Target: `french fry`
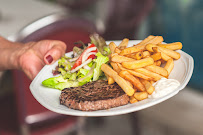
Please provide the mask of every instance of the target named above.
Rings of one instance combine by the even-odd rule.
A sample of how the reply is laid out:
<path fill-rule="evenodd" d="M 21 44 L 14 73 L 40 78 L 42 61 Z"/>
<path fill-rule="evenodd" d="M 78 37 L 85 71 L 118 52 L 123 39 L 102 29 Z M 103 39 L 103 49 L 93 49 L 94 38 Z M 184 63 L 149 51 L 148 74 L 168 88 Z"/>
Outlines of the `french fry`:
<path fill-rule="evenodd" d="M 128 83 L 127 84 L 133 88 L 133 84 L 127 80 L 124 80 Z M 134 89 L 136 93 L 136 91 L 138 90 Z"/>
<path fill-rule="evenodd" d="M 168 72 L 169 75 L 171 72 L 174 67 L 174 63 L 173 59 L 169 59 L 166 63 L 166 65 L 164 67 Z"/>
<path fill-rule="evenodd" d="M 108 83 L 109 85 L 114 83 L 115 82 L 113 78 L 112 77 L 108 77 Z"/>
<path fill-rule="evenodd" d="M 118 54 L 123 55 L 125 55 L 137 52 L 140 52 L 141 50 L 141 49 L 133 47 L 129 47 L 124 49 Z"/>
<path fill-rule="evenodd" d="M 182 49 L 182 43 L 180 42 L 173 42 L 175 43 L 163 44 L 158 44 L 158 46 L 166 48 L 172 50 L 178 50 Z"/>
<path fill-rule="evenodd" d="M 152 85 L 156 82 L 152 80 L 150 82 Z"/>
<path fill-rule="evenodd" d="M 154 59 L 154 61 L 160 60 L 162 57 L 161 56 L 161 52 L 156 52 L 158 53 L 154 53 L 153 55 L 150 56 Z"/>
<path fill-rule="evenodd" d="M 128 96 L 132 96 L 134 94 L 135 90 L 129 85 L 128 84 L 125 79 L 124 79 L 118 75 L 118 73 L 111 68 L 111 67 L 106 64 L 102 64 L 101 69 L 101 70 L 109 76 L 113 78 L 118 85 L 123 89 Z"/>
<path fill-rule="evenodd" d="M 153 80 L 153 81 L 157 81 L 161 79 L 161 78 L 165 76 L 162 76 L 156 73 L 150 71 L 144 68 L 137 68 L 139 69 L 134 69 L 134 71 L 141 73 L 154 79 Z"/>
<path fill-rule="evenodd" d="M 161 60 L 158 60 L 154 62 L 154 65 L 159 66 L 161 66 L 161 62 L 162 64 Z"/>
<path fill-rule="evenodd" d="M 137 72 L 133 70 L 130 70 L 125 68 L 119 63 L 117 63 L 117 64 L 120 69 L 120 70 L 125 71 L 127 71 L 131 74 L 137 77 L 142 78 L 148 80 L 152 80 L 153 78 L 145 75 L 141 73 Z"/>
<path fill-rule="evenodd" d="M 141 91 L 145 91 L 145 89 L 144 85 L 140 82 L 139 78 L 135 77 L 132 75 L 127 71 L 121 71 L 120 73 L 119 71 L 119 76 L 120 76 L 125 79 L 132 83 L 134 86 L 136 88 Z"/>
<path fill-rule="evenodd" d="M 163 44 L 163 36 L 154 36 L 150 35 L 142 41 L 136 45 L 127 48 L 129 40 L 130 39 L 124 38 L 118 47 L 113 41 L 109 45 L 111 52 L 110 56 L 109 54 L 111 67 L 106 64 L 102 64 L 101 69 L 106 75 L 108 80 L 108 84 L 113 84 L 115 81 L 119 85 L 130 98 L 130 103 L 134 103 L 142 100 L 148 98 L 148 95 L 150 95 L 154 92 L 155 88 L 153 85 L 154 83 L 162 78 L 168 78 L 169 74 L 170 74 L 174 67 L 174 60 L 179 59 L 180 55 L 176 50 L 182 49 L 182 43 L 178 42 L 167 44 Z M 165 63 L 165 66 L 160 66 Z"/>
<path fill-rule="evenodd" d="M 135 59 L 138 60 L 142 59 L 143 55 L 142 51 L 138 52 L 133 54 L 136 54 L 131 57 L 133 58 Z M 135 57 L 133 57 L 133 56 L 134 56 Z"/>
<path fill-rule="evenodd" d="M 177 52 L 166 48 L 160 47 L 157 48 L 162 52 L 166 54 L 174 59 L 176 59 L 176 60 L 180 58 L 180 53 Z"/>
<path fill-rule="evenodd" d="M 121 51 L 117 46 L 114 51 L 115 53 L 120 54 Z"/>
<path fill-rule="evenodd" d="M 152 65 L 148 65 L 150 66 L 143 67 L 146 69 L 153 72 L 161 75 L 161 76 L 168 77 L 168 71 L 164 68 L 158 66 Z"/>
<path fill-rule="evenodd" d="M 146 44 L 142 44 L 140 45 L 134 45 L 133 47 L 137 49 L 139 49 L 143 51 L 145 50 L 145 48 Z"/>
<path fill-rule="evenodd" d="M 144 51 L 143 54 L 143 58 L 145 58 L 151 55 L 149 51 Z"/>
<path fill-rule="evenodd" d="M 125 70 L 123 71 L 128 70 L 130 69 L 125 68 L 119 63 L 117 63 L 117 67 L 118 66 L 120 70 Z"/>
<path fill-rule="evenodd" d="M 125 37 L 119 45 L 118 48 L 122 50 L 123 49 L 125 49 L 128 45 L 129 39 L 126 38 Z"/>
<path fill-rule="evenodd" d="M 141 73 L 137 72 L 133 70 L 127 70 L 129 73 L 137 77 L 147 80 L 152 80 L 153 78 L 145 75 Z"/>
<path fill-rule="evenodd" d="M 149 35 L 149 36 L 140 42 L 141 43 L 136 44 L 136 46 L 142 45 L 146 45 L 149 41 L 153 39 L 155 36 L 151 35 Z"/>
<path fill-rule="evenodd" d="M 130 96 L 130 103 L 132 104 L 138 102 L 138 101 L 134 96 Z"/>
<path fill-rule="evenodd" d="M 161 56 L 164 61 L 167 61 L 172 58 L 163 52 L 161 52 Z"/>
<path fill-rule="evenodd" d="M 154 60 L 151 58 L 143 58 L 145 59 L 131 61 L 125 62 L 123 62 L 121 63 L 123 67 L 127 68 L 128 69 L 134 69 L 144 67 L 150 65 L 154 63 Z"/>
<path fill-rule="evenodd" d="M 163 52 L 157 47 L 153 47 L 153 51 L 159 53 L 157 52 L 161 52 L 161 58 L 165 61 L 167 61 L 172 58 Z"/>
<path fill-rule="evenodd" d="M 156 89 L 152 86 L 151 82 L 148 81 L 143 79 L 140 79 L 140 80 L 145 87 L 147 92 L 147 93 L 151 95 L 154 91 Z"/>
<path fill-rule="evenodd" d="M 146 46 L 146 50 L 148 50 L 150 52 L 154 52 L 153 48 L 155 47 L 159 47 L 155 44 L 147 44 Z"/>
<path fill-rule="evenodd" d="M 114 42 L 110 42 L 109 46 L 111 53 L 111 54 L 115 53 L 115 48 L 117 47 L 115 43 Z"/>
<path fill-rule="evenodd" d="M 111 61 L 114 62 L 122 63 L 123 62 L 134 61 L 135 59 L 130 58 L 120 55 L 115 55 L 111 57 Z"/>
<path fill-rule="evenodd" d="M 135 99 L 137 99 L 139 101 L 143 100 L 147 98 L 148 98 L 148 94 L 145 90 L 145 92 L 135 92 L 134 95 Z"/>
<path fill-rule="evenodd" d="M 150 40 L 147 44 L 151 43 L 152 44 L 156 44 L 160 43 L 164 41 L 162 36 L 155 36 L 154 38 Z"/>
<path fill-rule="evenodd" d="M 114 83 L 115 82 L 112 77 L 109 77 L 106 73 L 105 75 L 106 77 L 109 85 Z"/>
<path fill-rule="evenodd" d="M 144 50 L 147 44 L 157 44 L 163 42 L 163 37 L 161 36 L 150 36 L 152 35 L 149 36 L 142 41 L 136 45 L 133 46 L 142 50 Z"/>
<path fill-rule="evenodd" d="M 111 58 L 115 55 L 119 55 L 116 53 L 112 53 L 114 54 L 110 54 L 110 58 Z"/>
<path fill-rule="evenodd" d="M 114 70 L 118 73 L 121 71 L 117 64 L 118 63 L 112 62 L 110 63 Z"/>
<path fill-rule="evenodd" d="M 143 56 L 143 55 L 142 51 L 138 52 L 137 52 L 125 55 L 124 56 L 138 60 L 140 60 Z"/>

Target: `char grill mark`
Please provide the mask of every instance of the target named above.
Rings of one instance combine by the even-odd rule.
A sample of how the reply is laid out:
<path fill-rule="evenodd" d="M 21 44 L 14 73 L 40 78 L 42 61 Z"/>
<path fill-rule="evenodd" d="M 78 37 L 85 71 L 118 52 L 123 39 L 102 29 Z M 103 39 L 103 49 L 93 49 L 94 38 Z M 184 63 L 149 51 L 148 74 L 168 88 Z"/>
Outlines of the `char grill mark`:
<path fill-rule="evenodd" d="M 129 102 L 129 98 L 121 88 L 115 83 L 110 85 L 109 86 L 107 82 L 103 80 L 98 80 L 100 81 L 91 82 L 79 87 L 73 87 L 62 90 L 62 92 L 60 98 L 60 103 L 67 106 L 68 107 L 74 109 L 86 111 L 92 111 L 106 109 L 123 105 L 127 104 Z"/>

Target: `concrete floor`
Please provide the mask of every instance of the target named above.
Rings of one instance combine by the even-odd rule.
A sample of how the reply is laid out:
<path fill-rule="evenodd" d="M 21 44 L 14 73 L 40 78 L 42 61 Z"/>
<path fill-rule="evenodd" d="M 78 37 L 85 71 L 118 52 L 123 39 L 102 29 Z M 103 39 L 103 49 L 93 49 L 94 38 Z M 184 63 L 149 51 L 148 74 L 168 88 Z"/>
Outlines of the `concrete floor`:
<path fill-rule="evenodd" d="M 119 116 L 103 117 L 99 119 L 97 118 L 87 118 L 87 126 L 85 130 L 87 135 L 96 135 L 94 134 L 101 135 L 131 135 L 132 133 L 132 129 L 129 118 L 129 115 L 121 115 Z"/>

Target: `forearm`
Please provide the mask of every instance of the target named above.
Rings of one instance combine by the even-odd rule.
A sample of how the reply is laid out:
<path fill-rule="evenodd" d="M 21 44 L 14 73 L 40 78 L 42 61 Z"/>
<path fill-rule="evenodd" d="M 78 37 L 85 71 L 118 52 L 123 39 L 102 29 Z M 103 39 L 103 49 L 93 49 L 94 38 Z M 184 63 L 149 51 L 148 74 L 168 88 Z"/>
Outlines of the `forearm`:
<path fill-rule="evenodd" d="M 22 46 L 20 45 L 22 44 L 11 42 L 1 37 L 0 38 L 0 70 L 3 71 L 1 70 L 15 69 L 19 69 L 19 64 L 18 60 L 20 55 L 19 51 Z"/>

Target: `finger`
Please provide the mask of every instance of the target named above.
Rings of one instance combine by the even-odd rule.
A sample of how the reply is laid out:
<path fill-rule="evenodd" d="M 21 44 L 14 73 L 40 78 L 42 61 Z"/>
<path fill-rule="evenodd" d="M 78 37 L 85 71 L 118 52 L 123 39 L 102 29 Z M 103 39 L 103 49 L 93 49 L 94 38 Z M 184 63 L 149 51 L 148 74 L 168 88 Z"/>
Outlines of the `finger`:
<path fill-rule="evenodd" d="M 23 71 L 30 80 L 33 80 L 39 72 L 43 67 L 45 64 L 43 61 L 39 61 L 36 59 L 32 59 L 32 64 L 30 67 L 28 64 L 23 67 L 22 68 Z"/>
<path fill-rule="evenodd" d="M 50 47 L 51 46 L 49 50 L 47 52 L 44 57 L 44 62 L 47 64 L 51 64 L 55 62 L 57 60 L 62 56 L 65 54 L 66 48 L 66 44 L 60 41 L 54 41 L 50 43 Z"/>

